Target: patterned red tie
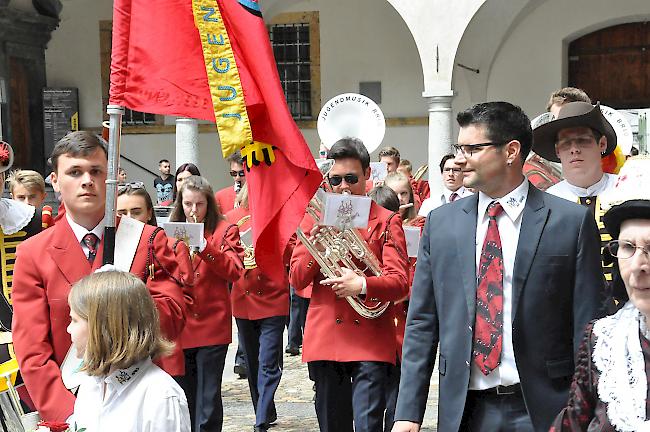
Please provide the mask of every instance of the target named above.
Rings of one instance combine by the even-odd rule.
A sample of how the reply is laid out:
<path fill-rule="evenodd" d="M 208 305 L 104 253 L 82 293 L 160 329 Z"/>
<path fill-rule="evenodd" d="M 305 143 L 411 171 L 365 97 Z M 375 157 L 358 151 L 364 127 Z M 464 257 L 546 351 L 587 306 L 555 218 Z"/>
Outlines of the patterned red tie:
<path fill-rule="evenodd" d="M 458 197 L 459 195 L 455 192 L 454 192 L 450 195 L 449 200 L 449 202 L 451 202 L 455 201 Z"/>
<path fill-rule="evenodd" d="M 96 256 L 97 252 L 97 245 L 100 239 L 93 233 L 89 233 L 84 236 L 82 240 L 84 244 L 88 247 L 89 253 L 87 258 L 90 264 L 92 265 Z"/>
<path fill-rule="evenodd" d="M 497 202 L 492 202 L 487 209 L 489 220 L 488 228 L 481 254 L 478 275 L 475 331 L 474 335 L 473 350 L 474 361 L 483 374 L 487 375 L 500 364 L 503 339 L 503 266 L 502 247 L 496 219 L 503 211 L 503 207 Z"/>

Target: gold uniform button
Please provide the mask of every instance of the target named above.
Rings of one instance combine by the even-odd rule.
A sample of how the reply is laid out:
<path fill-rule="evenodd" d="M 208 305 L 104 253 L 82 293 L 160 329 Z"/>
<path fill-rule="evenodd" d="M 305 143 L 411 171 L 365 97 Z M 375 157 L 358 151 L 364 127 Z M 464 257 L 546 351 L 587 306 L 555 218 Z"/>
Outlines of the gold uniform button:
<path fill-rule="evenodd" d="M 260 289 L 257 293 L 258 295 L 262 295 L 263 294 L 261 290 Z"/>
<path fill-rule="evenodd" d="M 355 319 L 354 322 L 355 325 L 360 325 L 360 321 L 357 319 Z"/>
<path fill-rule="evenodd" d="M 343 321 L 339 318 L 336 318 L 336 322 L 337 324 L 341 324 L 342 322 Z"/>
<path fill-rule="evenodd" d="M 591 204 L 591 199 L 586 199 L 586 204 L 589 204 L 587 205 Z"/>
<path fill-rule="evenodd" d="M 250 293 L 249 289 L 248 291 L 247 289 L 245 292 L 246 295 L 249 295 Z"/>

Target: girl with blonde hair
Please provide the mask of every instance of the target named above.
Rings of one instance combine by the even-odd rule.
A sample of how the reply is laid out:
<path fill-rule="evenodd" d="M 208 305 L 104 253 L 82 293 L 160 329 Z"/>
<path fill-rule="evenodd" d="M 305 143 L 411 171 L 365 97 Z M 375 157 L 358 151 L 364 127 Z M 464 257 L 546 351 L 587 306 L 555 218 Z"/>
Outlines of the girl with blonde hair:
<path fill-rule="evenodd" d="M 153 363 L 152 359 L 168 354 L 174 345 L 161 337 L 158 313 L 148 289 L 142 281 L 130 273 L 112 270 L 86 276 L 73 286 L 68 298 L 71 321 L 67 329 L 78 357 L 83 359 L 81 383 L 75 404 L 74 413 L 68 421 L 75 431 L 84 428 L 89 431 L 108 430 L 189 432 L 190 428 L 189 414 L 186 398 L 180 386 L 165 372 Z"/>

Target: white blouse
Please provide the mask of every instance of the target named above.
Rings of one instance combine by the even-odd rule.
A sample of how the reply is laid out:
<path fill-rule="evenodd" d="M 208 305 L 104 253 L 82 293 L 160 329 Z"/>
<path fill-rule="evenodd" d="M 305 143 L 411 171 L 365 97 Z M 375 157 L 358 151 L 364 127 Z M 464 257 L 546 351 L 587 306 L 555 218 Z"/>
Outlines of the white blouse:
<path fill-rule="evenodd" d="M 86 428 L 86 432 L 119 431 L 146 432 L 190 432 L 190 419 L 186 397 L 180 386 L 165 372 L 153 363 L 150 359 L 146 359 L 127 369 L 116 371 L 105 377 L 84 376 L 78 392 L 73 415 L 67 420 L 72 430 Z"/>

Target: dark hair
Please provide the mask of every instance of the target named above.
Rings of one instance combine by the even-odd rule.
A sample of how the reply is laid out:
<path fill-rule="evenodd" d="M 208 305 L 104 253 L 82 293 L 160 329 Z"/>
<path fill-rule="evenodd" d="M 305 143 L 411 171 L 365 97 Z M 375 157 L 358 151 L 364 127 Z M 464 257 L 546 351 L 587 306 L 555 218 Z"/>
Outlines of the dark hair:
<path fill-rule="evenodd" d="M 226 158 L 226 160 L 229 164 L 232 163 L 243 164 L 243 160 L 240 151 L 236 151 Z"/>
<path fill-rule="evenodd" d="M 159 161 L 159 165 L 163 163 L 163 162 L 170 163 L 168 159 L 162 159 Z"/>
<path fill-rule="evenodd" d="M 338 140 L 329 150 L 326 158 L 337 160 L 349 158 L 360 161 L 363 171 L 370 167 L 370 156 L 365 146 L 362 141 L 356 138 L 348 137 Z"/>
<path fill-rule="evenodd" d="M 216 202 L 213 190 L 209 183 L 205 178 L 198 176 L 190 176 L 182 184 L 178 196 L 175 201 L 174 206 L 169 218 L 169 222 L 184 222 L 186 219 L 183 208 L 182 201 L 182 195 L 185 190 L 191 190 L 203 193 L 207 202 L 207 210 L 205 220 L 203 221 L 206 232 L 210 233 L 214 232 L 218 223 L 223 217 Z"/>
<path fill-rule="evenodd" d="M 86 157 L 92 154 L 99 148 L 103 151 L 108 160 L 106 141 L 99 136 L 91 132 L 85 131 L 75 131 L 67 134 L 57 142 L 52 152 L 49 160 L 54 172 L 58 171 L 58 158 L 62 155 L 69 155 L 73 157 L 81 156 Z"/>
<path fill-rule="evenodd" d="M 467 127 L 471 125 L 480 125 L 484 127 L 488 138 L 491 142 L 497 143 L 506 142 L 517 140 L 521 143 L 521 159 L 523 163 L 530 152 L 532 145 L 532 130 L 530 120 L 520 107 L 507 102 L 500 101 L 498 102 L 489 102 L 477 104 L 457 114 L 457 122 L 461 128 Z"/>
<path fill-rule="evenodd" d="M 444 167 L 447 161 L 451 159 L 455 159 L 455 155 L 453 154 L 447 154 L 445 155 L 444 155 L 440 162 L 440 172 L 443 173 Z"/>
<path fill-rule="evenodd" d="M 181 172 L 187 171 L 196 176 L 201 176 L 200 172 L 197 166 L 192 163 L 184 163 L 178 167 L 175 173 L 174 180 L 175 180 Z M 173 186 L 172 201 L 176 201 L 177 193 L 176 181 L 174 181 Z"/>
<path fill-rule="evenodd" d="M 381 185 L 383 186 L 378 186 L 369 191 L 368 195 L 374 202 L 390 211 L 397 212 L 399 211 L 400 203 L 396 193 L 389 187 Z"/>
<path fill-rule="evenodd" d="M 153 207 L 153 203 L 151 198 L 149 194 L 144 187 L 138 188 L 139 187 L 134 188 L 129 184 L 125 184 L 120 190 L 118 187 L 118 197 L 123 195 L 134 196 L 138 196 L 142 197 L 145 201 L 146 206 L 147 210 L 151 210 L 151 218 L 147 222 L 148 225 L 157 226 L 157 221 Z"/>
<path fill-rule="evenodd" d="M 401 156 L 399 151 L 396 147 L 388 146 L 381 149 L 378 154 L 378 160 L 381 160 L 382 157 L 391 157 L 397 159 L 398 163 L 399 163 Z"/>

